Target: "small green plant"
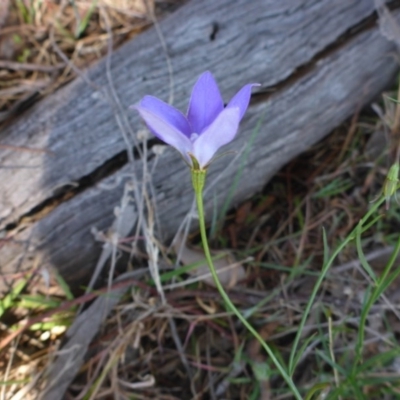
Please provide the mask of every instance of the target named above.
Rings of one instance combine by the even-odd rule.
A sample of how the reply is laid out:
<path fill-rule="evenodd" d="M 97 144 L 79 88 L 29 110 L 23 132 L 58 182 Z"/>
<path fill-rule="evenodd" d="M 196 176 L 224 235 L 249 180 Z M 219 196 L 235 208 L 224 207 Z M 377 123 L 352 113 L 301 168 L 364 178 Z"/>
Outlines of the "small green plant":
<path fill-rule="evenodd" d="M 57 328 L 59 332 L 63 332 L 70 324 L 73 319 L 76 307 L 72 306 L 67 309 L 63 306 L 64 299 L 43 294 L 35 294 L 35 295 L 23 293 L 28 291 L 27 285 L 30 280 L 29 276 L 16 282 L 8 294 L 3 297 L 0 301 L 0 320 L 6 312 L 26 315 L 33 315 L 30 321 L 25 321 L 21 324 L 17 323 L 10 327 L 10 331 L 16 333 L 21 332 L 25 329 L 38 332 L 46 337 L 50 337 L 49 332 Z M 62 277 L 56 272 L 54 272 L 58 285 L 62 289 L 67 300 L 73 300 L 74 298 L 68 286 Z M 43 320 L 41 314 L 45 317 Z"/>

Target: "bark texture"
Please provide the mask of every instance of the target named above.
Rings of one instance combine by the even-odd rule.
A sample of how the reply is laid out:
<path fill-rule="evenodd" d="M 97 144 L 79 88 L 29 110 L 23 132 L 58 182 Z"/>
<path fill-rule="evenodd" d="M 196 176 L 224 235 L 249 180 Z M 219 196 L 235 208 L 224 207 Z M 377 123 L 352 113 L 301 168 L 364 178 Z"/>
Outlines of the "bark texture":
<path fill-rule="evenodd" d="M 241 177 L 233 195 L 233 203 L 240 202 L 260 189 L 281 166 L 322 138 L 360 107 L 369 102 L 393 80 L 398 68 L 394 55 L 395 46 L 382 36 L 375 21 L 373 0 L 281 0 L 236 0 L 197 0 L 189 2 L 160 23 L 173 71 L 174 105 L 185 111 L 193 83 L 204 70 L 212 71 L 227 101 L 244 83 L 261 82 L 235 141 L 226 149 L 238 151 L 250 146 L 231 166 L 233 156 L 220 158 L 210 168 L 206 208 L 210 209 L 223 203 L 238 171 Z M 140 156 L 143 143 L 138 143 L 137 134 L 143 127 L 136 113 L 127 108 L 148 93 L 168 101 L 170 84 L 165 52 L 155 29 L 150 29 L 113 53 L 110 59 L 104 59 L 66 87 L 37 104 L 2 132 L 2 142 L 8 145 L 47 149 L 47 152 L 22 152 L 0 149 L 0 229 L 5 240 L 0 251 L 0 266 L 5 277 L 12 278 L 17 270 L 30 268 L 34 263 L 56 267 L 70 283 L 83 282 L 92 272 L 102 247 L 91 234 L 91 228 L 106 229 L 112 223 L 114 207 L 119 204 L 126 180 L 143 175 L 143 161 Z M 188 170 L 174 150 L 168 148 L 160 155 L 154 156 L 155 141 L 151 137 L 148 141 L 147 168 L 154 171 L 152 181 L 159 225 L 164 240 L 172 236 L 191 206 L 193 197 Z M 134 152 L 135 160 L 128 160 L 126 148 L 140 145 Z M 261 118 L 260 128 L 254 130 Z"/>

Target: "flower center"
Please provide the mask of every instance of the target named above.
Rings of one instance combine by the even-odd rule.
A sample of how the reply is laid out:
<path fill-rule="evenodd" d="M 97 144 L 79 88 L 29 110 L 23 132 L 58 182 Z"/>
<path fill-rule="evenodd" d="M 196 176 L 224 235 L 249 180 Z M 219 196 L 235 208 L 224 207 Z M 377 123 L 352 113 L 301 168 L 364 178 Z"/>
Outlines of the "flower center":
<path fill-rule="evenodd" d="M 199 136 L 199 134 L 195 133 L 192 133 L 190 137 L 190 139 L 193 143 Z"/>

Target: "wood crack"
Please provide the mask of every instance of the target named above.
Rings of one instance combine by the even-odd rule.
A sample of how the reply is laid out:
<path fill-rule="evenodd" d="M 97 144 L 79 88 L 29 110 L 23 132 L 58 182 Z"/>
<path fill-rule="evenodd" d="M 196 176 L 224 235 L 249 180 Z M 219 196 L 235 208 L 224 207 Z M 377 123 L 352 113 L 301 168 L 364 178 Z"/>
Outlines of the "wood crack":
<path fill-rule="evenodd" d="M 189 3 L 160 23 L 175 69 L 175 105 L 182 110 L 187 103 L 191 85 L 197 76 L 206 69 L 212 70 L 224 95 L 232 96 L 240 85 L 249 82 L 261 82 L 265 91 L 254 95 L 253 102 L 241 124 L 240 133 L 226 150 L 240 151 L 251 143 L 251 152 L 236 165 L 228 156 L 218 159 L 209 170 L 209 183 L 218 178 L 218 186 L 211 186 L 205 205 L 209 211 L 221 206 L 240 165 L 241 178 L 232 197 L 232 204 L 238 204 L 258 191 L 280 167 L 326 135 L 363 105 L 368 104 L 394 80 L 399 66 L 392 56 L 397 47 L 382 35 L 376 26 L 378 18 L 372 1 L 338 0 L 333 7 L 330 0 L 303 0 L 308 7 L 285 16 L 284 12 L 291 4 L 272 0 L 238 1 L 234 6 L 226 0 L 217 9 L 213 0 L 201 0 Z M 34 169 L 0 169 L 1 180 L 4 184 L 0 199 L 0 217 L 10 243 L 0 248 L 1 269 L 3 273 L 13 273 L 25 249 L 22 245 L 29 240 L 29 255 L 42 257 L 47 264 L 58 269 L 69 283 L 81 284 L 95 266 L 100 247 L 91 234 L 92 226 L 102 231 L 111 225 L 115 207 L 120 203 L 124 188 L 123 181 L 134 171 L 142 171 L 141 151 L 136 152 L 132 168 L 125 152 L 126 145 L 119 132 L 113 109 L 87 87 L 83 80 L 77 79 L 52 96 L 38 103 L 2 133 L 9 144 L 26 148 L 47 148 L 52 154 L 2 150 L 2 163 L 9 165 L 40 166 Z M 144 95 L 151 94 L 164 99 L 168 98 L 169 82 L 165 66 L 165 58 L 155 31 L 150 29 L 113 53 L 111 66 L 115 89 L 125 110 Z M 193 198 L 188 172 L 175 152 L 168 148 L 158 156 L 152 179 L 156 192 L 157 214 L 162 233 L 156 232 L 161 239 L 171 237 L 187 214 Z M 107 84 L 104 59 L 88 71 L 91 80 L 100 85 Z M 126 117 L 135 134 L 141 125 L 138 115 L 131 111 Z M 21 267 L 21 271 L 31 268 L 29 256 Z M 213 21 L 217 21 L 219 30 L 215 32 L 209 29 Z M 159 141 L 152 139 L 146 145 L 150 150 Z M 391 10 L 399 9 L 400 0 L 391 3 Z M 392 17 L 399 21 L 400 14 L 396 10 Z M 262 115 L 267 116 L 261 126 L 259 122 Z M 234 171 L 222 173 L 233 165 Z M 261 128 L 255 136 L 254 130 L 256 126 Z"/>
<path fill-rule="evenodd" d="M 359 35 L 367 31 L 376 27 L 378 23 L 378 15 L 375 10 L 373 13 L 362 20 L 358 23 L 351 27 L 334 41 L 316 54 L 313 58 L 306 63 L 297 67 L 296 71 L 286 78 L 272 86 L 266 87 L 257 93 L 253 94 L 251 104 L 257 104 L 268 100 L 277 92 L 284 90 L 303 77 L 311 72 L 317 65 L 320 61 L 325 59 L 345 46 Z M 386 5 L 391 12 L 395 11 L 400 9 L 400 0 L 394 0 Z"/>
<path fill-rule="evenodd" d="M 88 175 L 84 176 L 72 185 L 64 185 L 57 189 L 54 194 L 21 216 L 14 222 L 7 224 L 4 229 L 7 234 L 14 233 L 24 227 L 37 221 L 49 214 L 59 205 L 64 202 L 69 200 L 97 184 L 107 177 L 124 167 L 128 162 L 127 151 L 123 151 L 110 158 Z M 303 77 L 311 72 L 317 65 L 320 61 L 328 57 L 339 50 L 360 34 L 376 27 L 378 20 L 377 12 L 375 11 L 361 21 L 350 28 L 333 42 L 315 55 L 311 60 L 297 68 L 295 72 L 283 80 L 274 85 L 264 88 L 260 92 L 253 94 L 251 104 L 256 104 L 266 101 L 277 92 L 284 90 Z M 395 0 L 388 4 L 388 8 L 392 11 L 396 10 L 400 8 L 400 0 Z M 214 40 L 219 28 L 216 22 L 209 40 Z M 158 139 L 152 139 L 147 142 L 149 150 L 153 146 L 160 143 Z M 135 159 L 141 158 L 137 149 L 134 152 Z"/>
<path fill-rule="evenodd" d="M 24 229 L 28 225 L 32 224 L 41 219 L 50 213 L 58 206 L 62 203 L 71 199 L 88 189 L 94 186 L 121 169 L 128 163 L 128 155 L 127 151 L 122 151 L 106 161 L 92 172 L 72 184 L 66 184 L 56 189 L 53 195 L 42 202 L 20 217 L 14 222 L 8 224 L 4 227 L 4 231 L 9 235 Z M 152 139 L 147 142 L 149 148 L 161 142 L 157 139 Z M 140 159 L 139 151 L 133 148 L 133 153 L 135 160 Z M 153 156 L 149 155 L 148 160 L 150 161 Z"/>

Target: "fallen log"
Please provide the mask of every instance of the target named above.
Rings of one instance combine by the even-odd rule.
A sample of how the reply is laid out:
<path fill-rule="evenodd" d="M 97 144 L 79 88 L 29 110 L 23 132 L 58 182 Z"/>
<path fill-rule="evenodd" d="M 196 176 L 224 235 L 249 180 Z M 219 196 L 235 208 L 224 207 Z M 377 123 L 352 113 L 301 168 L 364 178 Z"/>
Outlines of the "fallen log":
<path fill-rule="evenodd" d="M 127 111 L 129 106 L 148 93 L 168 101 L 170 85 L 165 52 L 155 29 L 150 29 L 113 53 L 66 87 L 35 105 L 2 133 L 2 143 L 14 148 L 0 148 L 0 228 L 3 239 L 0 254 L 1 271 L 6 278 L 33 265 L 49 265 L 58 269 L 72 285 L 86 281 L 93 270 L 102 247 L 91 233 L 91 228 L 108 229 L 114 217 L 113 210 L 120 203 L 126 179 L 142 176 L 144 164 L 149 171 L 155 168 L 152 180 L 161 238 L 166 239 L 173 235 L 190 208 L 193 196 L 188 172 L 177 153 L 168 148 L 155 157 L 156 143 L 153 137 L 137 143 L 137 134 L 143 127 L 136 112 Z M 209 191 L 205 202 L 208 210 L 223 203 L 237 170 L 241 171 L 240 182 L 232 196 L 232 204 L 238 203 L 258 191 L 282 165 L 323 137 L 364 104 L 368 103 L 393 80 L 398 67 L 392 54 L 396 47 L 380 34 L 372 1 L 346 0 L 304 0 L 300 2 L 265 0 L 246 1 L 202 0 L 188 3 L 160 23 L 173 69 L 175 106 L 184 110 L 194 81 L 206 68 L 214 74 L 226 99 L 245 83 L 260 81 L 262 85 L 255 94 L 238 136 L 228 149 L 240 151 L 252 140 L 248 155 L 240 158 L 226 170 L 234 156 L 221 158 L 210 167 L 208 182 L 219 181 Z M 15 151 L 16 146 L 45 150 L 36 152 Z M 148 150 L 146 160 L 142 160 L 144 141 Z M 132 160 L 128 149 L 134 148 Z M 260 128 L 253 131 L 262 118 Z"/>

